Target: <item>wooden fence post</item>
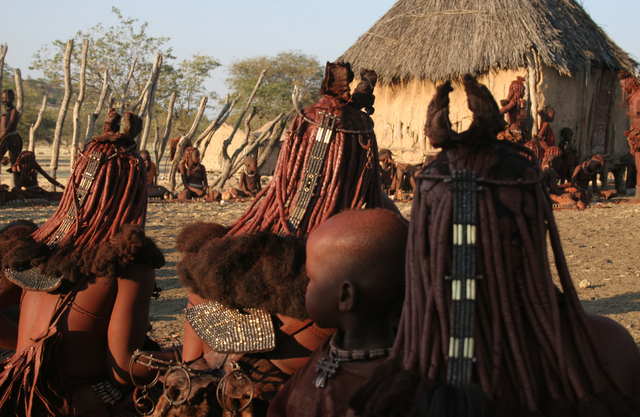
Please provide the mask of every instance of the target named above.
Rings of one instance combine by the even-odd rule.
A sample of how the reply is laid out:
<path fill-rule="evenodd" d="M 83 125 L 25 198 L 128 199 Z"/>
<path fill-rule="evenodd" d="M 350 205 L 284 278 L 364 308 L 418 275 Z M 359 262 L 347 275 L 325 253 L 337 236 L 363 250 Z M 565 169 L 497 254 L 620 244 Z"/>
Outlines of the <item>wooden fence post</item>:
<path fill-rule="evenodd" d="M 65 90 L 64 96 L 61 105 L 54 133 L 52 148 L 52 154 L 50 166 L 53 179 L 56 179 L 56 177 L 58 166 L 59 153 L 62 131 L 72 91 L 70 67 L 71 63 L 71 57 L 74 41 L 72 39 L 67 42 L 65 55 L 64 58 L 64 68 Z M 54 192 L 56 188 L 54 184 Z"/>
<path fill-rule="evenodd" d="M 39 111 L 36 122 L 30 126 L 29 133 L 29 139 L 28 150 L 34 153 L 35 147 L 35 133 L 39 126 L 42 120 L 45 111 L 47 106 L 48 92 L 45 92 L 40 110 Z"/>
<path fill-rule="evenodd" d="M 73 161 L 76 154 L 79 142 L 80 132 L 80 111 L 83 104 L 85 93 L 85 78 L 87 62 L 87 57 L 89 44 L 89 40 L 85 39 L 83 43 L 80 75 L 78 96 L 74 107 L 73 116 L 73 131 L 70 161 L 70 167 L 73 163 Z"/>

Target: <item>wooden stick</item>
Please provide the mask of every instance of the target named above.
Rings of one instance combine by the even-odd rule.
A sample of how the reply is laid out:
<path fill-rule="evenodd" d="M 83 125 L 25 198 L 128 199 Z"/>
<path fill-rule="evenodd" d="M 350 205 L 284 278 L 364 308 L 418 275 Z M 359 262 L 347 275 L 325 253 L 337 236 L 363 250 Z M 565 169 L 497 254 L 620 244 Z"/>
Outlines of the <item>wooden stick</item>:
<path fill-rule="evenodd" d="M 157 53 L 155 57 L 152 72 L 152 82 L 148 90 L 146 103 L 147 107 L 145 108 L 144 125 L 143 130 L 139 138 L 139 149 L 141 150 L 146 149 L 146 145 L 153 116 L 153 109 L 159 76 L 161 71 L 163 59 L 161 54 Z"/>
<path fill-rule="evenodd" d="M 205 140 L 202 140 L 200 147 L 200 153 L 203 157 L 207 148 L 215 133 L 224 123 L 228 117 L 231 113 L 237 103 L 242 96 L 240 93 L 230 104 L 228 98 L 223 108 L 214 122 L 214 127 L 209 133 Z"/>
<path fill-rule="evenodd" d="M 39 126 L 42 120 L 45 111 L 47 106 L 48 92 L 45 92 L 40 110 L 39 111 L 36 122 L 30 126 L 29 133 L 29 139 L 28 150 L 34 153 L 35 145 L 35 133 Z"/>
<path fill-rule="evenodd" d="M 162 158 L 168 141 L 171 133 L 172 126 L 172 122 L 174 106 L 176 98 L 176 94 L 174 91 L 171 96 L 168 108 L 167 117 L 165 124 L 165 131 L 159 146 L 156 147 L 154 143 L 154 150 L 156 162 L 156 166 L 159 167 Z"/>
<path fill-rule="evenodd" d="M 52 154 L 50 166 L 53 179 L 56 179 L 56 176 L 58 167 L 59 151 L 61 140 L 62 131 L 72 92 L 71 77 L 70 64 L 71 66 L 71 57 L 74 43 L 73 38 L 67 42 L 65 55 L 64 58 L 64 73 L 65 91 L 55 128 L 52 149 Z M 54 192 L 56 189 L 55 184 L 54 186 Z"/>
<path fill-rule="evenodd" d="M 70 166 L 71 166 L 78 149 L 80 134 L 80 111 L 83 104 L 85 93 L 85 78 L 87 62 L 87 58 L 89 45 L 89 40 L 85 39 L 83 43 L 81 66 L 79 85 L 79 93 L 74 107 L 73 116 L 73 131 L 71 152 L 70 159 L 71 157 Z"/>
<path fill-rule="evenodd" d="M 24 106 L 24 97 L 22 80 L 21 75 L 21 70 L 16 68 L 14 71 L 15 89 L 16 87 L 15 95 L 16 93 L 16 103 L 15 107 L 19 114 L 22 115 Z"/>
<path fill-rule="evenodd" d="M 4 62 L 8 49 L 8 47 L 6 43 L 0 48 L 0 91 L 2 91 L 3 72 L 4 66 Z"/>
<path fill-rule="evenodd" d="M 127 78 L 122 94 L 120 108 L 118 113 L 123 114 L 125 105 L 126 95 L 131 80 L 138 60 L 137 56 L 132 64 L 129 72 Z"/>
<path fill-rule="evenodd" d="M 103 83 L 101 93 L 95 109 L 94 113 L 88 115 L 88 121 L 86 134 L 85 139 L 85 143 L 92 140 L 95 123 L 100 114 L 101 113 L 107 92 L 109 90 L 108 77 L 108 71 L 105 71 L 103 75 Z M 111 107 L 113 98 L 113 94 L 111 94 L 109 101 L 109 107 Z"/>

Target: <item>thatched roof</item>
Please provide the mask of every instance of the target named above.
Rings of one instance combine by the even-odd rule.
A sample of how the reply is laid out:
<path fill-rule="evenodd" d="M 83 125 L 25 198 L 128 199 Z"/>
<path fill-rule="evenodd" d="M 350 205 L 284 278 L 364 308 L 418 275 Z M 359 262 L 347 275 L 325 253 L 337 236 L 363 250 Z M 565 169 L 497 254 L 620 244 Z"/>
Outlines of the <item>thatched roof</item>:
<path fill-rule="evenodd" d="M 491 69 L 514 69 L 528 66 L 526 56 L 532 49 L 537 51 L 542 61 L 565 75 L 582 73 L 591 65 L 608 67 L 615 70 L 632 68 L 637 64 L 606 35 L 575 0 L 400 0 L 350 47 L 341 58 L 351 63 L 357 75 L 360 68 L 375 69 L 382 81 L 408 80 L 412 78 L 428 79 L 435 81 L 460 77 L 466 73 L 484 73 Z"/>

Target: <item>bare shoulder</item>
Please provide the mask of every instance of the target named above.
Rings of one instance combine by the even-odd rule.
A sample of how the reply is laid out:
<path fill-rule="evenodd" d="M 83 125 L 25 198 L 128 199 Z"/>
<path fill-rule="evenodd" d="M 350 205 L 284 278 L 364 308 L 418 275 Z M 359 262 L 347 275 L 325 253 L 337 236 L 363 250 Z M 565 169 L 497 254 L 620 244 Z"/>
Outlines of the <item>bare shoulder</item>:
<path fill-rule="evenodd" d="M 640 396 L 640 353 L 636 344 L 633 338 L 630 334 L 622 325 L 615 321 L 606 317 L 588 314 L 587 316 L 597 339 L 601 341 L 600 349 L 605 363 L 627 388 L 630 394 Z"/>

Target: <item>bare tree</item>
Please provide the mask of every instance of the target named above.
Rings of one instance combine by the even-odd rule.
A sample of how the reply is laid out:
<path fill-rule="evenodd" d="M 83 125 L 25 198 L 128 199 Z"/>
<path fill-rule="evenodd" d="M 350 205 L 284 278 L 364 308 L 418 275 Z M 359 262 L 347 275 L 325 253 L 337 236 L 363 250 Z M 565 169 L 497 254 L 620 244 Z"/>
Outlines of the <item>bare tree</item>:
<path fill-rule="evenodd" d="M 16 103 L 15 107 L 19 114 L 22 115 L 24 106 L 24 96 L 22 80 L 21 75 L 21 70 L 16 68 L 14 71 L 14 77 L 16 92 L 15 90 L 16 98 Z"/>
<path fill-rule="evenodd" d="M 134 73 L 134 71 L 138 61 L 138 57 L 137 56 L 131 66 L 130 70 L 128 74 L 126 82 L 124 87 L 123 90 L 119 112 L 119 114 L 123 114 L 125 105 L 126 95 L 129 85 Z"/>
<path fill-rule="evenodd" d="M 153 145 L 155 161 L 157 167 L 160 167 L 160 162 L 162 158 L 168 141 L 170 136 L 172 127 L 173 111 L 177 93 L 173 92 L 170 99 L 165 126 L 165 132 L 160 142 L 158 139 L 159 133 L 156 134 L 156 140 Z M 159 127 L 156 128 L 159 130 Z"/>
<path fill-rule="evenodd" d="M 199 147 L 200 154 L 204 156 L 207 148 L 215 133 L 224 123 L 232 111 L 242 95 L 238 94 L 231 103 L 229 99 L 228 95 L 225 104 L 217 117 L 203 133 L 199 137 L 194 144 L 194 147 Z"/>
<path fill-rule="evenodd" d="M 296 114 L 296 110 L 294 108 L 288 113 L 276 124 L 272 130 L 268 140 L 266 142 L 262 151 L 259 156 L 257 166 L 258 173 L 262 168 L 267 161 L 269 157 L 279 142 L 283 132 L 287 124 L 292 117 Z"/>
<path fill-rule="evenodd" d="M 48 92 L 45 92 L 40 110 L 39 111 L 36 122 L 30 126 L 29 133 L 29 139 L 28 150 L 34 153 L 35 147 L 35 133 L 39 126 L 42 120 L 45 111 L 47 106 Z"/>
<path fill-rule="evenodd" d="M 231 156 L 225 155 L 225 150 L 223 145 L 223 167 L 220 176 L 213 181 L 211 187 L 216 187 L 223 190 L 225 184 L 243 165 L 245 157 L 252 154 L 257 151 L 259 147 L 269 142 L 274 134 L 276 126 L 279 126 L 285 117 L 283 113 L 279 114 L 276 118 L 266 123 L 260 130 L 261 134 L 257 136 L 251 133 L 250 126 L 250 122 L 255 113 L 255 107 L 252 112 L 245 120 L 245 127 L 246 131 L 244 139 L 239 145 Z M 281 134 L 282 130 L 280 130 L 280 135 L 276 136 L 279 138 Z M 270 148 L 272 151 L 274 146 Z"/>
<path fill-rule="evenodd" d="M 4 62 L 8 49 L 8 47 L 6 43 L 0 48 L 0 91 L 2 91 L 3 72 L 4 66 Z"/>
<path fill-rule="evenodd" d="M 144 111 L 144 127 L 139 139 L 139 149 L 141 150 L 145 149 L 153 117 L 153 109 L 159 76 L 161 71 L 163 59 L 162 54 L 156 54 L 152 71 L 152 82 L 147 92 L 146 107 L 143 107 Z"/>
<path fill-rule="evenodd" d="M 87 58 L 89 45 L 89 40 L 85 39 L 83 43 L 80 76 L 78 96 L 74 107 L 73 116 L 73 131 L 71 151 L 71 164 L 76 154 L 80 136 L 80 111 L 83 104 L 85 93 L 85 78 L 87 62 Z"/>
<path fill-rule="evenodd" d="M 181 159 L 185 149 L 193 136 L 197 130 L 201 121 L 208 99 L 206 96 L 202 98 L 198 112 L 191 127 L 189 131 L 186 135 L 182 136 L 177 146 L 176 153 L 174 157 L 169 176 L 170 178 L 170 182 L 171 192 L 175 191 L 175 176 Z"/>
<path fill-rule="evenodd" d="M 228 149 L 237 131 L 242 120 L 253 100 L 257 91 L 263 80 L 266 70 L 262 70 L 252 92 L 231 133 L 228 139 L 223 142 L 221 153 L 223 163 L 222 171 L 220 175 L 211 186 L 211 188 L 218 187 L 222 187 L 228 178 L 234 162 L 228 153 Z M 249 122 L 254 115 L 256 110 L 255 108 L 254 108 L 248 118 Z M 247 126 L 247 134 L 244 143 L 248 142 L 249 129 Z"/>
<path fill-rule="evenodd" d="M 70 66 L 74 40 L 69 40 L 66 46 L 66 50 L 64 58 L 64 77 L 65 91 L 55 128 L 52 149 L 52 154 L 50 168 L 52 172 L 52 176 L 55 180 L 56 177 L 58 166 L 59 153 L 62 131 L 72 92 L 71 77 Z M 54 192 L 56 187 L 54 186 Z"/>
<path fill-rule="evenodd" d="M 103 83 L 100 95 L 94 112 L 88 115 L 88 120 L 87 129 L 85 137 L 85 143 L 91 140 L 93 136 L 93 133 L 96 121 L 100 114 L 102 110 L 106 95 L 109 89 L 108 78 L 108 71 L 105 71 L 103 75 Z M 110 95 L 109 102 L 109 107 L 111 107 L 113 103 L 113 94 Z"/>

